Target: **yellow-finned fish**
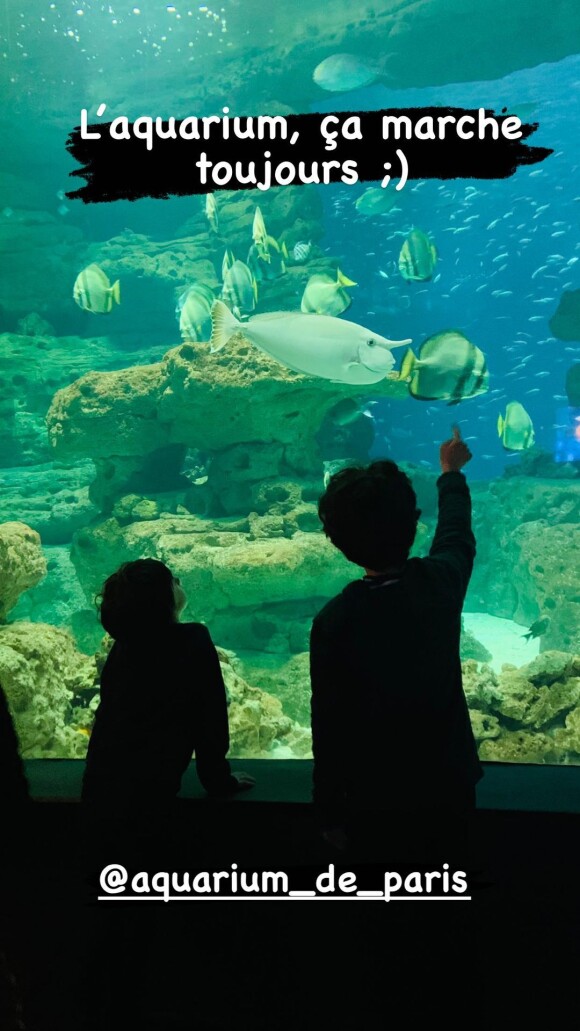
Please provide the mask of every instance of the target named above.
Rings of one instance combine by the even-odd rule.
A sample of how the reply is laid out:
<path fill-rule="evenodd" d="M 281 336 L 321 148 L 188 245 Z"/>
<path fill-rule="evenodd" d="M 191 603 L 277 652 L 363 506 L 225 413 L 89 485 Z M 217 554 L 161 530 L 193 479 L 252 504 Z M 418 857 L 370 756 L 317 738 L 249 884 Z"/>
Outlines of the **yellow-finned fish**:
<path fill-rule="evenodd" d="M 253 223 L 252 236 L 253 241 L 257 248 L 258 252 L 264 261 L 269 261 L 270 257 L 267 246 L 268 233 L 265 224 L 260 208 L 256 206 Z"/>
<path fill-rule="evenodd" d="M 352 301 L 344 288 L 356 286 L 356 282 L 352 281 L 337 268 L 336 280 L 331 275 L 317 274 L 310 277 L 304 291 L 301 303 L 301 311 L 305 313 L 336 316 L 347 310 Z"/>
<path fill-rule="evenodd" d="M 498 435 L 501 439 L 504 449 L 512 451 L 521 451 L 526 450 L 533 446 L 535 437 L 532 420 L 520 402 L 509 402 L 506 407 L 505 418 L 500 413 L 497 425 Z"/>
<path fill-rule="evenodd" d="M 431 279 L 437 262 L 437 252 L 435 247 L 429 240 L 425 233 L 418 229 L 413 229 L 409 234 L 404 242 L 399 255 L 398 264 L 400 274 L 407 281 L 425 282 Z"/>
<path fill-rule="evenodd" d="M 484 393 L 488 388 L 489 380 L 486 359 L 482 351 L 457 330 L 449 330 L 430 337 L 421 344 L 418 359 L 411 349 L 405 354 L 399 378 L 408 382 L 410 396 L 420 400 L 446 400 L 451 405 L 459 403 L 463 399 Z"/>
<path fill-rule="evenodd" d="M 219 222 L 217 210 L 217 203 L 213 194 L 209 193 L 206 197 L 205 206 L 205 213 L 211 228 L 217 235 L 219 228 Z"/>
<path fill-rule="evenodd" d="M 267 235 L 260 245 L 253 243 L 248 253 L 247 264 L 252 270 L 258 282 L 262 280 L 272 280 L 286 273 L 285 259 L 289 256 L 284 241 L 280 244 L 272 237 Z"/>
<path fill-rule="evenodd" d="M 120 304 L 120 284 L 118 279 L 112 286 L 104 271 L 96 264 L 91 264 L 80 272 L 76 279 L 73 290 L 73 297 L 75 301 L 82 309 L 95 313 L 110 313 L 114 303 Z"/>

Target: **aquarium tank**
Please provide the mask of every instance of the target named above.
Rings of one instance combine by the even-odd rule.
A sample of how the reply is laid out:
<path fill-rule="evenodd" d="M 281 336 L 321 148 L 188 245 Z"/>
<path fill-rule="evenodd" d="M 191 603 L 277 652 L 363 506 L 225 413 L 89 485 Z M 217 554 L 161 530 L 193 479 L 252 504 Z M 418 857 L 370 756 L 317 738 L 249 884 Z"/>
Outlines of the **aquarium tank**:
<path fill-rule="evenodd" d="M 463 614 L 462 655 L 464 688 L 482 760 L 577 765 L 580 760 L 580 9 L 576 3 L 439 0 L 376 4 L 363 0 L 300 0 L 288 6 L 257 0 L 220 0 L 213 6 L 145 0 L 8 0 L 1 9 L 0 306 L 0 674 L 26 759 L 85 756 L 99 696 L 99 675 L 110 645 L 98 621 L 95 598 L 105 578 L 126 560 L 157 556 L 180 578 L 189 599 L 184 618 L 206 622 L 217 646 L 229 697 L 232 756 L 275 759 L 310 757 L 308 645 L 312 618 L 358 571 L 330 546 L 320 529 L 316 503 L 330 475 L 345 464 L 392 457 L 411 476 L 422 514 L 412 554 L 426 555 L 436 522 L 438 447 L 457 423 L 474 456 L 466 472 L 472 490 L 477 556 Z M 411 178 L 399 193 L 376 182 L 313 184 L 90 203 L 66 196 L 83 185 L 66 144 L 85 107 L 93 124 L 104 102 L 108 118 L 232 114 L 246 117 L 426 107 L 505 109 L 537 127 L 529 142 L 552 153 L 504 178 Z M 391 363 L 363 381 L 340 380 L 326 350 L 313 370 L 291 359 L 298 342 L 282 321 L 251 321 L 274 311 L 354 323 L 370 336 L 413 343 L 393 350 Z M 227 324 L 219 349 L 210 347 L 214 302 Z"/>

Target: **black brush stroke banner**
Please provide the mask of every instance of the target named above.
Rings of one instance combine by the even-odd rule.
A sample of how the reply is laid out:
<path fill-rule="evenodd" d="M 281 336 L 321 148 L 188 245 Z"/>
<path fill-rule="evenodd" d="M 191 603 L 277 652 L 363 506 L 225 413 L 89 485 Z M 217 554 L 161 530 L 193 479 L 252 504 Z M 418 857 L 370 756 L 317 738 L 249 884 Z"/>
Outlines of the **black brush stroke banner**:
<path fill-rule="evenodd" d="M 437 117 L 474 117 L 475 124 L 466 123 L 465 127 L 477 133 L 479 109 L 437 107 L 380 110 L 375 112 L 336 112 L 340 125 L 333 123 L 330 129 L 338 129 L 347 118 L 360 117 L 362 140 L 345 139 L 338 133 L 335 150 L 325 150 L 325 139 L 319 128 L 329 113 L 286 116 L 288 139 L 236 139 L 230 122 L 231 139 L 223 140 L 220 125 L 212 124 L 210 139 L 160 139 L 154 135 L 151 151 L 143 139 L 116 140 L 109 135 L 109 123 L 91 123 L 88 131 L 101 133 L 101 139 L 82 139 L 80 126 L 70 133 L 66 148 L 81 167 L 70 174 L 87 179 L 84 187 L 67 193 L 67 197 L 93 203 L 202 194 L 219 190 L 258 189 L 253 185 L 231 181 L 221 186 L 212 182 L 202 183 L 195 163 L 203 151 L 212 163 L 241 161 L 245 171 L 250 162 L 255 161 L 257 181 L 264 181 L 265 152 L 269 151 L 272 167 L 288 161 L 297 166 L 304 161 L 308 172 L 313 162 L 318 162 L 321 175 L 323 161 L 356 161 L 359 182 L 379 181 L 385 174 L 385 162 L 391 162 L 391 175 L 395 185 L 401 177 L 401 166 L 396 154 L 397 147 L 403 151 L 408 164 L 408 179 L 504 179 L 513 175 L 518 167 L 537 164 L 554 152 L 550 149 L 528 146 L 524 143 L 536 130 L 539 124 L 522 124 L 520 140 L 508 140 L 501 133 L 501 126 L 509 114 L 497 114 L 485 108 L 485 117 L 494 117 L 500 128 L 499 139 L 493 140 L 490 129 L 486 129 L 486 138 L 459 139 L 454 125 L 446 124 L 446 139 L 396 139 L 392 131 L 389 140 L 382 140 L 382 116 L 409 117 L 415 127 L 420 118 L 433 117 L 435 134 L 439 131 Z M 332 168 L 328 176 L 331 182 L 341 182 L 342 168 Z M 299 132 L 298 142 L 293 146 L 290 141 L 294 132 Z M 175 120 L 176 133 L 182 122 Z M 163 129 L 168 130 L 169 122 L 163 121 Z"/>

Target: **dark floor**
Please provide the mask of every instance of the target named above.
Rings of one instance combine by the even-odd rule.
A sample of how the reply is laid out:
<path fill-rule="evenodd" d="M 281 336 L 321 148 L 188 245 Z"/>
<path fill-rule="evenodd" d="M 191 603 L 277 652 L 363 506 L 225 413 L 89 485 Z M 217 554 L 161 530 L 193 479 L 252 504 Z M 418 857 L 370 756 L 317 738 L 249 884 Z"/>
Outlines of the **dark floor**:
<path fill-rule="evenodd" d="M 398 1031 L 416 1027 L 426 1005 L 430 1023 L 442 1015 L 448 1024 L 488 1029 L 507 1023 L 508 1001 L 515 1005 L 514 1027 L 523 1025 L 523 1005 L 547 990 L 550 994 L 552 1025 L 566 1019 L 565 990 L 578 982 L 577 973 L 565 974 L 568 964 L 578 965 L 580 881 L 580 770 L 539 767 L 488 767 L 479 795 L 470 877 L 471 902 L 394 902 L 354 900 L 268 901 L 97 902 L 96 873 L 84 854 L 80 806 L 75 803 L 80 769 L 77 763 L 27 764 L 34 796 L 61 800 L 35 803 L 19 849 L 16 837 L 5 834 L 0 945 L 13 976 L 5 996 L 23 1000 L 23 1026 L 30 1031 L 174 1031 L 329 1029 L 344 1031 L 392 1027 Z M 181 855 L 188 869 L 230 869 L 233 861 L 251 869 L 286 870 L 293 886 L 309 886 L 324 863 L 336 858 L 321 848 L 308 803 L 310 767 L 308 763 L 235 763 L 258 776 L 255 792 L 218 806 L 196 797 L 195 777 L 186 781 L 187 846 Z M 167 838 L 162 841 L 157 869 L 172 869 L 178 853 Z M 359 885 L 378 888 L 379 868 L 356 868 Z M 103 846 L 107 862 L 121 862 L 122 827 L 117 838 Z M 392 1008 L 403 992 L 404 1018 L 396 1017 Z M 4 1017 L 0 1000 L 0 1031 L 19 1026 Z"/>

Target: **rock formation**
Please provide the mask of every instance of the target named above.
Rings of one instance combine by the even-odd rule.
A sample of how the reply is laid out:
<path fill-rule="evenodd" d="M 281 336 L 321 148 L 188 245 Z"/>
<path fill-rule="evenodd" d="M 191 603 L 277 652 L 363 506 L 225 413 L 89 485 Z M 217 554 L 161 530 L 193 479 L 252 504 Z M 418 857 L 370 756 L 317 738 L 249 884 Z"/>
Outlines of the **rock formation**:
<path fill-rule="evenodd" d="M 580 722 L 580 657 L 556 651 L 546 651 L 520 669 L 505 664 L 500 674 L 496 674 L 485 664 L 480 666 L 473 660 L 463 663 L 463 681 L 481 760 L 545 763 L 578 763 L 580 759 L 580 740 L 578 733 Z"/>
<path fill-rule="evenodd" d="M 0 525 L 0 624 L 4 621 L 22 593 L 37 584 L 46 575 L 46 562 L 41 547 L 39 535 L 23 522 L 7 522 Z"/>

